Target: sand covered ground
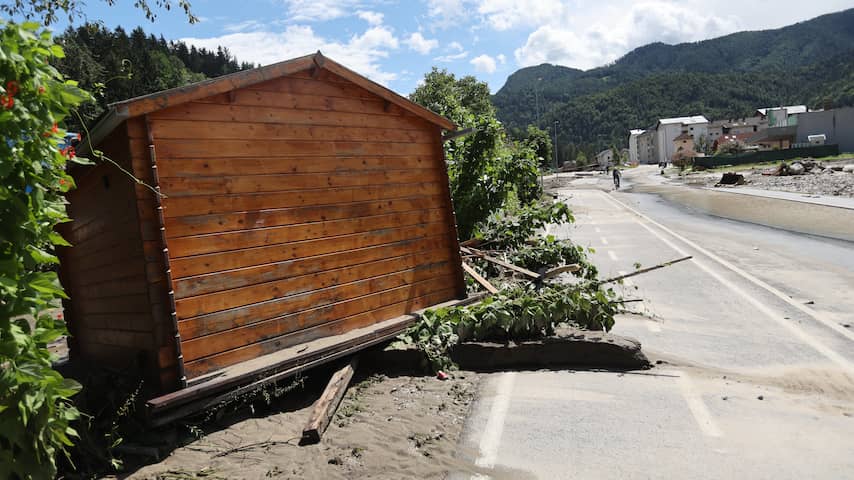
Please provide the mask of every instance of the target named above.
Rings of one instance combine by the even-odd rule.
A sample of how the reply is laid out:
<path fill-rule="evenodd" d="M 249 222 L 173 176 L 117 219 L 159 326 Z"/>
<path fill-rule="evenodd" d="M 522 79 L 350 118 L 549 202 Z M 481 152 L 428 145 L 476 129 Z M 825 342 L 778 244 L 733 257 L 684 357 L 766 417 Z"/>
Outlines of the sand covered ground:
<path fill-rule="evenodd" d="M 299 438 L 317 393 L 316 387 L 292 391 L 267 410 L 228 421 L 207 432 L 200 438 L 172 451 L 168 458 L 158 463 L 147 465 L 119 478 L 164 480 L 203 478 L 207 479 L 400 478 L 444 478 L 448 471 L 477 473 L 477 469 L 463 458 L 473 458 L 470 452 L 458 452 L 457 443 L 481 376 L 470 372 L 456 372 L 448 381 L 441 381 L 432 376 L 388 376 L 378 373 L 358 372 L 332 423 L 319 444 L 299 447 Z"/>

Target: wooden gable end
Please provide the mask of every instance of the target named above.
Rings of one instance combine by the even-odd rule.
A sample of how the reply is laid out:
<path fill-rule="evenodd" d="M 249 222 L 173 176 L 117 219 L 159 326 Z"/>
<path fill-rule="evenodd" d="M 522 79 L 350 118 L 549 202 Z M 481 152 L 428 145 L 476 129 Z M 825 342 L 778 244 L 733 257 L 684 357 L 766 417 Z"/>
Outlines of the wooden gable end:
<path fill-rule="evenodd" d="M 326 70 L 302 72 L 151 113 L 146 125 L 155 146 L 170 263 L 181 350 L 188 379 L 316 338 L 339 334 L 465 295 L 439 127 Z"/>

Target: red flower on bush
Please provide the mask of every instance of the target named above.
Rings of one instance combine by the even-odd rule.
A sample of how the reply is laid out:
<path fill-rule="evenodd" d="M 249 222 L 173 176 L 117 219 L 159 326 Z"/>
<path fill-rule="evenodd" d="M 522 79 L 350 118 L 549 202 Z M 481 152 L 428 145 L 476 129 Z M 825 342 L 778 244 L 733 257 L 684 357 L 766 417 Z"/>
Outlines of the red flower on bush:
<path fill-rule="evenodd" d="M 7 86 L 6 87 L 7 93 L 10 97 L 14 97 L 19 91 L 19 87 L 17 82 L 13 80 L 7 82 Z"/>
<path fill-rule="evenodd" d="M 38 90 L 38 94 L 44 94 L 45 92 L 46 91 L 44 86 L 39 86 L 37 92 Z"/>

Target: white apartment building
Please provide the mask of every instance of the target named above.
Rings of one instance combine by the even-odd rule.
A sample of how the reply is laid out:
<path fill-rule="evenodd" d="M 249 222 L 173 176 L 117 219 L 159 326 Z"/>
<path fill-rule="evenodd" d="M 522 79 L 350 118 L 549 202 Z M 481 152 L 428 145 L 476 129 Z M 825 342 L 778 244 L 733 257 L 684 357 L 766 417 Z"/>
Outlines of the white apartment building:
<path fill-rule="evenodd" d="M 630 130 L 629 145 L 628 149 L 629 153 L 629 163 L 634 164 L 640 163 L 639 142 L 639 137 L 646 131 L 641 129 L 636 129 L 634 130 Z"/>
<path fill-rule="evenodd" d="M 701 137 L 705 137 L 708 141 L 708 129 L 709 121 L 702 115 L 695 116 L 661 119 L 657 122 L 655 127 L 656 135 L 655 141 L 656 149 L 656 162 L 670 162 L 672 157 L 675 152 L 674 141 L 678 136 L 684 133 L 690 134 L 693 138 L 695 144 L 699 143 Z"/>

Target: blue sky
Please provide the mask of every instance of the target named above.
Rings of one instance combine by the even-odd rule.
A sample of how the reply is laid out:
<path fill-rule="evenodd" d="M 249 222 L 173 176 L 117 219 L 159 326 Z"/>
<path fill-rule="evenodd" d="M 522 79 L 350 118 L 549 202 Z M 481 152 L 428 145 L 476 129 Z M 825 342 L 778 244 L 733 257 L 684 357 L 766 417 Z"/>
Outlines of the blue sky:
<path fill-rule="evenodd" d="M 854 6 L 851 0 L 815 0 L 808 3 L 801 0 L 647 0 L 641 1 L 619 0 L 407 0 L 192 0 L 193 11 L 202 21 L 191 26 L 179 10 L 159 10 L 156 22 L 147 22 L 131 0 L 119 1 L 111 8 L 104 1 L 90 0 L 84 11 L 89 20 L 101 20 L 110 28 L 120 25 L 128 30 L 140 24 L 147 32 L 205 47 L 227 46 L 239 60 L 267 64 L 322 50 L 324 54 L 401 93 L 408 94 L 433 65 L 460 75 L 473 75 L 488 82 L 493 92 L 503 85 L 508 75 L 523 66 L 551 63 L 586 69 L 612 62 L 635 47 L 655 41 L 671 43 L 702 40 L 737 31 L 775 28 Z"/>

